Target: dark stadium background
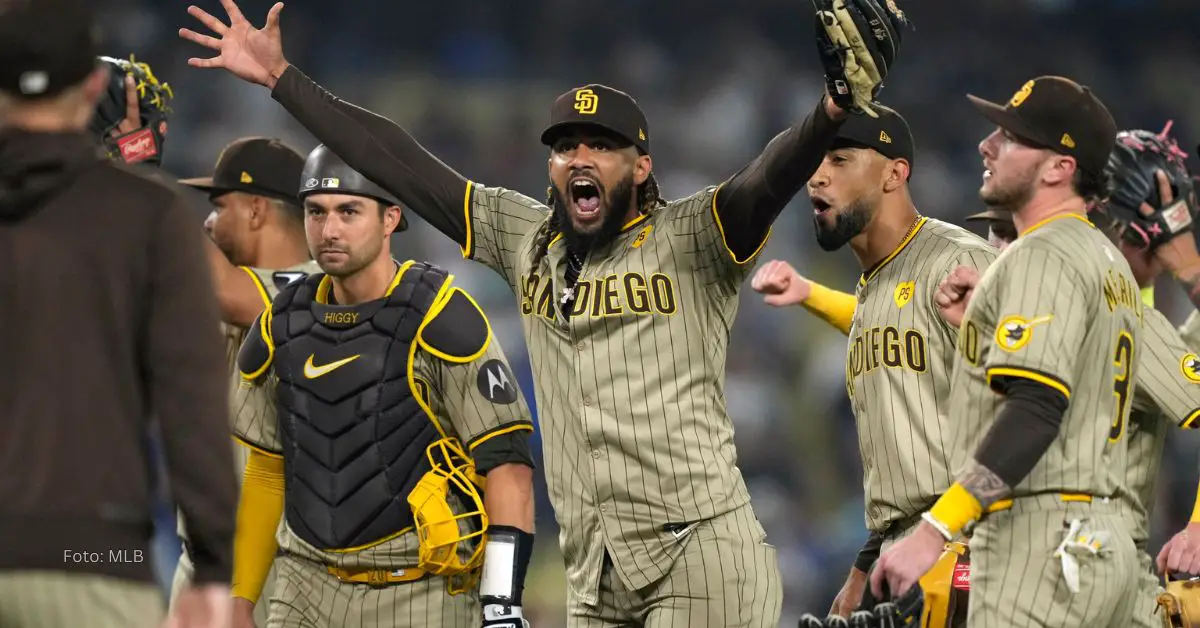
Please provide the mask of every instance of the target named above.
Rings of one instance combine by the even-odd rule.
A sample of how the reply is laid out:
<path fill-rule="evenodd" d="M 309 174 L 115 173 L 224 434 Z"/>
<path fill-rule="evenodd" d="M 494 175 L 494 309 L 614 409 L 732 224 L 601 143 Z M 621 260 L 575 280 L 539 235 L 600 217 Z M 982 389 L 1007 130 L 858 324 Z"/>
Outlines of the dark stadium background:
<path fill-rule="evenodd" d="M 536 139 L 554 96 L 577 84 L 602 81 L 632 93 L 648 113 L 654 143 L 655 169 L 668 197 L 680 196 L 725 178 L 756 154 L 773 135 L 811 110 L 821 89 L 808 0 L 745 0 L 741 2 L 618 0 L 595 2 L 563 0 L 397 2 L 381 0 L 293 0 L 283 12 L 285 52 L 292 62 L 338 95 L 395 119 L 446 161 L 474 180 L 542 197 L 546 185 L 545 150 Z M 913 184 L 916 203 L 924 214 L 954 222 L 979 209 L 975 194 L 982 166 L 974 146 L 990 129 L 963 97 L 968 92 L 1003 101 L 1029 77 L 1062 73 L 1091 86 L 1108 104 L 1120 126 L 1159 130 L 1169 118 L 1189 154 L 1200 141 L 1200 15 L 1193 0 L 897 0 L 913 19 L 899 64 L 880 98 L 908 117 L 918 146 Z M 771 542 L 778 546 L 785 585 L 784 625 L 804 610 L 826 611 L 864 534 L 857 446 L 842 379 L 843 337 L 802 312 L 769 310 L 747 287 L 731 345 L 727 390 L 744 472 Z M 180 177 L 207 174 L 223 145 L 241 135 L 274 135 L 307 152 L 316 142 L 262 90 L 219 72 L 187 68 L 186 57 L 208 52 L 176 37 L 178 26 L 195 27 L 181 0 L 116 0 L 108 14 L 111 56 L 135 53 L 176 89 L 165 166 Z M 511 293 L 490 271 L 461 260 L 456 247 L 415 218 L 413 230 L 393 240 L 397 257 L 425 259 L 450 267 L 482 302 L 532 401 L 520 327 Z M 763 259 L 785 258 L 819 281 L 849 290 L 858 274 L 851 253 L 822 254 L 813 241 L 803 192 L 781 217 Z M 565 583 L 556 546 L 557 528 L 540 486 L 537 554 L 525 597 L 535 626 L 561 625 Z M 1171 437 L 1155 524 L 1155 547 L 1187 518 L 1196 486 L 1198 441 L 1191 433 Z M 1165 282 L 1158 289 L 1158 305 L 1177 323 L 1189 306 L 1178 289 Z M 259 25 L 271 1 L 245 0 L 243 11 Z M 217 0 L 205 0 L 198 5 L 222 16 Z"/>

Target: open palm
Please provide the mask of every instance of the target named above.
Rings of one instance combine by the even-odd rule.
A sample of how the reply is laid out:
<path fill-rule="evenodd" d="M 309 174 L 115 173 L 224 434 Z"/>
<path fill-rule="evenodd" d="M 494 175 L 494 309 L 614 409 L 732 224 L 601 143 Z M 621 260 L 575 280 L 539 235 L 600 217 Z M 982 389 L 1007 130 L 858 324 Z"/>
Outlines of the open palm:
<path fill-rule="evenodd" d="M 197 6 L 188 6 L 188 12 L 219 37 L 204 35 L 182 27 L 178 34 L 183 38 L 218 52 L 216 58 L 189 58 L 189 65 L 202 68 L 222 68 L 247 81 L 271 87 L 288 64 L 284 58 L 279 23 L 279 16 L 284 6 L 282 2 L 276 3 L 269 11 L 263 29 L 257 29 L 245 18 L 234 0 L 220 0 L 230 21 L 228 25 Z"/>

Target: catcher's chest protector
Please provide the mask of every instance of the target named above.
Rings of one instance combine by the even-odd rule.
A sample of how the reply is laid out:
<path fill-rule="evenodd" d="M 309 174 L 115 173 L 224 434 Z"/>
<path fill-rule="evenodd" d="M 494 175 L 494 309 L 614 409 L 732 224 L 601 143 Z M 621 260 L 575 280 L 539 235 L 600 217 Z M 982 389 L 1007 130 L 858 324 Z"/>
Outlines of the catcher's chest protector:
<path fill-rule="evenodd" d="M 440 436 L 413 394 L 428 395 L 425 382 L 410 379 L 413 342 L 446 277 L 445 272 L 414 262 L 387 297 L 355 306 L 326 305 L 331 291 L 322 273 L 291 284 L 273 301 L 271 328 L 274 345 L 273 369 L 278 380 L 277 409 L 285 463 L 285 517 L 294 534 L 318 549 L 345 549 L 370 544 L 414 525 L 407 495 L 430 468 L 425 449 Z"/>

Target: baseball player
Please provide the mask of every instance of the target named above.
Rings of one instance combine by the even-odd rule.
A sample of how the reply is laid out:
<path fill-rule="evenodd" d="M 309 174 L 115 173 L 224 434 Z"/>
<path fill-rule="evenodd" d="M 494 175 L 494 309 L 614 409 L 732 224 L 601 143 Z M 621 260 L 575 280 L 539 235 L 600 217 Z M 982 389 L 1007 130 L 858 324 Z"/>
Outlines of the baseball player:
<path fill-rule="evenodd" d="M 193 6 L 188 10 L 219 37 L 182 30 L 183 37 L 220 52 L 218 58 L 189 61 L 197 67 L 222 67 L 244 79 L 273 87 L 272 95 L 318 138 L 460 245 L 465 256 L 497 270 L 518 296 L 544 429 L 546 478 L 557 518 L 569 585 L 568 626 L 776 626 L 782 597 L 776 556 L 750 506 L 747 489 L 739 471 L 722 386 L 727 343 L 742 279 L 749 273 L 776 216 L 818 167 L 848 109 L 873 114 L 870 103 L 896 52 L 902 19 L 892 2 L 854 1 L 820 13 L 819 36 L 840 38 L 822 48 L 831 79 L 828 94 L 805 121 L 777 136 L 759 157 L 727 181 L 675 202 L 661 199 L 652 172 L 651 129 L 633 98 L 602 84 L 575 88 L 556 99 L 542 141 L 549 148 L 550 206 L 513 191 L 469 181 L 425 151 L 407 132 L 385 119 L 332 97 L 282 58 L 276 4 L 261 31 L 253 29 L 231 0 L 224 0 L 229 26 Z M 873 32 L 863 15 L 873 14 Z"/>
<path fill-rule="evenodd" d="M 855 415 L 864 470 L 865 511 L 869 537 L 831 611 L 846 617 L 860 604 L 868 570 L 880 551 L 908 534 L 952 481 L 949 465 L 951 408 L 941 402 L 950 392 L 950 369 L 958 330 L 944 322 L 933 299 L 939 284 L 955 267 L 986 268 L 997 255 L 987 242 L 962 228 L 919 215 L 907 187 L 914 156 L 912 136 L 905 119 L 894 111 L 877 104 L 878 118 L 855 117 L 845 122 L 823 163 L 807 184 L 816 213 L 814 220 L 819 244 L 829 252 L 849 243 L 864 270 L 853 299 L 834 297 L 832 291 L 816 289 L 818 305 L 831 301 L 846 305 L 826 318 L 838 326 L 850 316 L 848 352 L 846 362 L 847 389 Z M 784 262 L 772 261 L 759 270 L 751 284 L 774 307 L 800 304 L 795 271 Z"/>
<path fill-rule="evenodd" d="M 1200 345 L 1197 337 L 1183 338 L 1153 306 L 1153 284 L 1164 267 L 1182 267 L 1200 263 L 1191 232 L 1191 202 L 1175 203 L 1175 196 L 1190 198 L 1192 187 L 1191 176 L 1183 162 L 1185 156 L 1168 134 L 1169 127 L 1159 134 L 1138 130 L 1120 132 L 1107 168 L 1115 183 L 1109 199 L 1102 205 L 1104 212 L 1091 212 L 1092 217 L 1102 220 L 1104 231 L 1124 255 L 1139 286 L 1145 307 L 1143 348 L 1138 355 L 1140 370 L 1130 413 L 1128 438 L 1129 450 L 1124 493 L 1118 503 L 1131 522 L 1131 532 L 1141 563 L 1139 585 L 1132 621 L 1135 626 L 1159 626 L 1160 620 L 1155 613 L 1159 582 L 1153 572 L 1152 558 L 1146 552 L 1149 534 L 1148 514 L 1153 508 L 1158 472 L 1167 433 L 1173 425 L 1192 429 L 1200 424 L 1196 419 L 1200 403 L 1200 377 L 1196 376 L 1195 354 L 1188 348 Z M 1166 569 L 1165 559 L 1174 556 L 1171 569 L 1191 573 L 1196 555 L 1185 529 L 1160 552 L 1160 568 Z M 969 273 L 960 287 L 944 286 L 946 302 L 956 300 L 958 290 L 975 287 L 978 278 Z M 961 303 L 951 310 L 961 311 Z M 958 325 L 952 315 L 947 320 Z"/>
<path fill-rule="evenodd" d="M 239 416 L 234 433 L 253 448 L 244 478 L 235 564 L 235 584 L 255 595 L 275 553 L 275 525 L 280 519 L 275 592 L 270 601 L 269 626 L 478 627 L 483 601 L 483 625 L 515 628 L 523 623 L 520 598 L 533 541 L 532 462 L 528 441 L 533 424 L 514 377 L 482 311 L 445 271 L 421 262 L 394 262 L 387 246 L 390 235 L 404 223 L 398 200 L 347 166 L 325 146 L 317 146 L 305 162 L 301 190 L 309 247 L 321 270 L 285 287 L 256 321 L 238 356 L 239 369 L 249 385 L 274 389 L 278 415 Z M 478 590 L 470 581 L 483 568 Z"/>
<path fill-rule="evenodd" d="M 295 192 L 304 164 L 304 156 L 275 138 L 250 137 L 236 140 L 223 149 L 211 177 L 181 179 L 179 183 L 207 194 L 215 209 L 206 223 L 206 247 L 222 315 L 222 332 L 225 339 L 231 378 L 231 417 L 234 422 L 252 420 L 275 411 L 270 396 L 240 385 L 241 379 L 236 368 L 236 356 L 251 324 L 286 284 L 320 270 L 309 255 L 305 239 L 303 210 L 299 207 Z M 193 571 L 187 538 L 186 523 L 180 518 L 178 532 L 185 548 L 176 567 L 171 600 L 191 578 Z M 250 592 L 235 580 L 235 606 L 258 601 L 257 592 Z M 234 447 L 238 477 L 248 461 L 249 448 L 239 445 Z M 267 604 L 257 604 L 255 617 L 259 625 L 266 625 Z M 271 592 L 269 577 L 263 591 Z"/>
<path fill-rule="evenodd" d="M 1089 89 L 1063 77 L 1043 76 L 1027 82 L 1004 107 L 973 96 L 969 98 L 998 128 L 979 144 L 986 169 L 980 196 L 990 208 L 1012 213 L 1020 237 L 986 272 L 974 290 L 961 325 L 949 404 L 956 409 L 955 482 L 923 517 L 917 531 L 883 554 L 870 584 L 878 596 L 885 580 L 891 591 L 906 591 L 937 559 L 943 544 L 974 523 L 969 626 L 1128 626 L 1136 591 L 1136 550 L 1124 517 L 1109 501 L 1123 491 L 1129 415 L 1142 344 L 1143 305 L 1128 263 L 1109 239 L 1086 219 L 1087 205 L 1107 190 L 1105 167 L 1117 133 L 1111 114 Z"/>

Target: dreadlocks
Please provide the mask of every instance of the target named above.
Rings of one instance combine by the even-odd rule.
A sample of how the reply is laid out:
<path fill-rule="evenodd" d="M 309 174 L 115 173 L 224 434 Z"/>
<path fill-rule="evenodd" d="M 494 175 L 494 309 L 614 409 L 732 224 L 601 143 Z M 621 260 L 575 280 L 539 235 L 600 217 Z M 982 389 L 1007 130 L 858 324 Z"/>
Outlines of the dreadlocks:
<path fill-rule="evenodd" d="M 551 216 L 539 229 L 535 236 L 534 257 L 530 267 L 528 280 L 531 281 L 547 252 L 549 244 L 556 234 L 562 232 L 565 227 L 565 217 L 563 213 L 554 211 L 554 187 L 548 187 L 545 205 L 551 208 Z M 660 206 L 667 205 L 666 200 L 661 197 L 659 185 L 652 172 L 644 182 L 636 188 L 636 200 L 640 212 L 645 214 Z"/>

